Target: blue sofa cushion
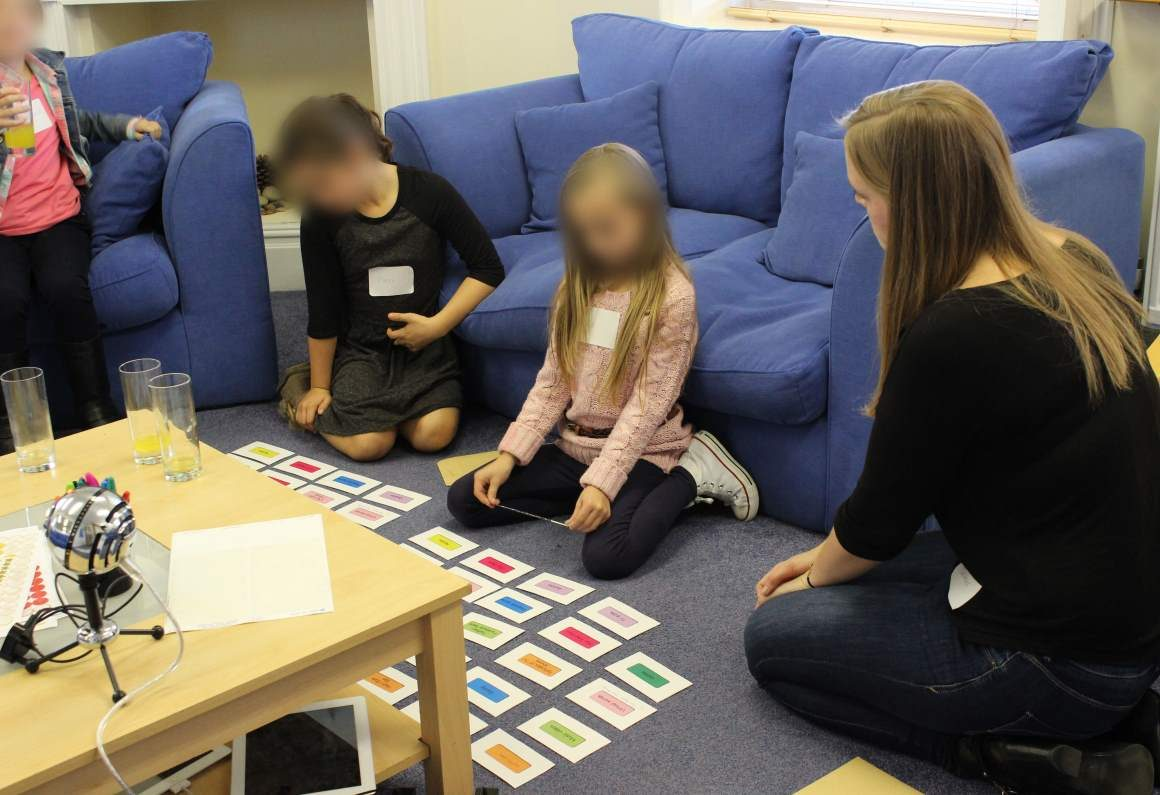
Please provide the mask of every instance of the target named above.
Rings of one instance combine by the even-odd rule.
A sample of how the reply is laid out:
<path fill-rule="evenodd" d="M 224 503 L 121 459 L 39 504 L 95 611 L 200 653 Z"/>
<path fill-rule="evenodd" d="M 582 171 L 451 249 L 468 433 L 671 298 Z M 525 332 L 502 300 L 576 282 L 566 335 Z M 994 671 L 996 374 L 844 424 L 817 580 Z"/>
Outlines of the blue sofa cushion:
<path fill-rule="evenodd" d="M 213 55 L 212 43 L 206 33 L 176 32 L 136 41 L 89 56 L 66 59 L 66 69 L 78 106 L 88 110 L 142 115 L 151 108 L 162 105 L 162 114 L 171 129 L 175 127 L 184 108 L 203 86 Z M 114 147 L 101 142 L 93 142 L 90 153 L 95 164 Z"/>
<path fill-rule="evenodd" d="M 575 19 L 572 26 L 585 100 L 604 98 L 650 79 L 660 85 L 660 129 L 668 172 L 670 201 L 673 205 L 715 213 L 742 215 L 772 224 L 778 215 L 785 110 L 794 60 L 800 42 L 813 33 L 794 27 L 779 31 L 740 31 L 696 29 L 614 14 L 592 14 Z"/>
<path fill-rule="evenodd" d="M 556 230 L 504 237 L 494 241 L 505 267 L 507 278 L 459 327 L 458 333 L 469 342 L 483 347 L 541 353 L 546 349 L 547 312 L 556 288 L 562 276 L 562 267 L 560 235 Z M 668 215 L 676 247 L 683 256 L 692 259 L 742 237 L 764 229 L 763 225 L 751 219 L 670 207 Z M 463 265 L 453 260 L 442 294 L 445 303 L 463 279 Z"/>
<path fill-rule="evenodd" d="M 179 297 L 177 278 L 172 260 L 162 238 L 153 233 L 143 233 L 126 238 L 107 247 L 93 259 L 90 274 L 90 284 L 98 317 L 104 330 L 110 332 L 134 328 L 161 318 L 177 306 Z"/>
<path fill-rule="evenodd" d="M 764 252 L 763 263 L 770 273 L 792 281 L 804 281 L 832 287 L 842 254 L 849 239 L 866 213 L 854 200 L 846 174 L 844 144 L 841 139 L 822 138 L 803 131 L 797 134 L 794 147 L 796 155 L 793 181 L 789 188 L 778 224 Z"/>
<path fill-rule="evenodd" d="M 667 192 L 666 168 L 658 124 L 657 83 L 649 81 L 606 98 L 587 102 L 531 109 L 516 113 L 515 120 L 532 194 L 531 218 L 521 229 L 525 232 L 549 230 L 557 227 L 558 199 L 565 175 L 576 159 L 590 148 L 606 142 L 623 143 L 637 150 L 650 166 L 662 192 Z"/>
<path fill-rule="evenodd" d="M 86 198 L 86 208 L 92 227 L 92 252 L 95 256 L 110 245 L 135 233 L 146 216 L 159 200 L 168 162 L 169 130 L 160 107 L 145 117 L 158 122 L 162 128 L 162 137 L 158 142 L 147 136 L 143 140 L 122 142 L 94 168 L 93 185 Z"/>
<path fill-rule="evenodd" d="M 832 289 L 818 284 L 789 281 L 769 273 L 761 264 L 762 253 L 774 231 L 770 230 L 746 237 L 692 263 L 700 327 L 700 338 L 684 397 L 689 404 L 779 425 L 804 425 L 824 414 L 827 401 L 830 316 Z"/>
<path fill-rule="evenodd" d="M 798 48 L 786 110 L 785 127 L 786 141 L 792 141 L 800 130 L 835 138 L 842 134 L 836 119 L 855 107 L 865 96 L 880 90 L 926 79 L 944 79 L 959 82 L 981 97 L 999 119 L 1015 151 L 1054 139 L 1072 128 L 1113 58 L 1110 46 L 1098 41 L 1035 41 L 972 46 L 920 46 L 837 37 L 807 37 Z M 794 152 L 787 146 L 781 180 L 783 198 L 792 180 Z"/>

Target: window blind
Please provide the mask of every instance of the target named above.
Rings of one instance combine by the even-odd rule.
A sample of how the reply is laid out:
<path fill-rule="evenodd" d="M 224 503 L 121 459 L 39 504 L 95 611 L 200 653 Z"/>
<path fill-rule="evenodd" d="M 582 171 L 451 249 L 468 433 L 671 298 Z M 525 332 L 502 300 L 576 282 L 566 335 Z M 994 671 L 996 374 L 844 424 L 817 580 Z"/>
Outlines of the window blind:
<path fill-rule="evenodd" d="M 892 0 L 888 2 L 881 0 L 742 0 L 732 3 L 734 7 L 760 10 L 857 16 L 887 20 L 904 20 L 987 27 L 1035 29 L 1039 14 L 1040 0 Z"/>

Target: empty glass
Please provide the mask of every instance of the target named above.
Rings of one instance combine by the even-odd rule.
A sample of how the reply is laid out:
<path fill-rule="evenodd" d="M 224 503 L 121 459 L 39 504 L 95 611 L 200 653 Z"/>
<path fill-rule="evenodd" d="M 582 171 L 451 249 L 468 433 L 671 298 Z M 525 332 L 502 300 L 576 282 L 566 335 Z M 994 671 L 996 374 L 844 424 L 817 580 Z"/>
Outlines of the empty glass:
<path fill-rule="evenodd" d="M 0 375 L 0 382 L 16 450 L 17 464 L 21 472 L 34 473 L 50 470 L 55 467 L 55 449 L 43 370 L 37 367 L 23 367 L 9 370 Z"/>
<path fill-rule="evenodd" d="M 157 417 L 153 409 L 149 383 L 151 379 L 161 374 L 161 362 L 152 358 L 142 358 L 126 362 L 119 367 L 119 371 L 132 444 L 134 461 L 139 464 L 150 465 L 160 463 L 162 459 Z"/>
<path fill-rule="evenodd" d="M 148 385 L 155 413 L 165 480 L 180 482 L 191 480 L 200 474 L 201 465 L 196 416 L 190 376 L 182 373 L 168 373 L 155 376 L 149 380 Z"/>

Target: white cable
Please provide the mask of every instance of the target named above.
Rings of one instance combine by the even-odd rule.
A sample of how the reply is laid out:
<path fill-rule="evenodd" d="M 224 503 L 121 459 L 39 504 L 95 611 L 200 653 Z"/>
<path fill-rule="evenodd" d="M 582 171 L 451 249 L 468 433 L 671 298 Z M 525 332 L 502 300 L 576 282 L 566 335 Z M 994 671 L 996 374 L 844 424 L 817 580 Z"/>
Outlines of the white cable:
<path fill-rule="evenodd" d="M 184 640 L 182 631 L 176 619 L 167 606 L 137 567 L 130 560 L 124 560 L 119 563 L 138 584 L 143 585 L 160 605 L 174 628 L 178 639 L 178 650 L 175 658 L 167 669 L 126 694 L 124 698 L 117 702 L 107 711 L 98 724 L 96 730 L 96 744 L 99 757 L 111 775 L 127 795 L 135 795 L 133 790 L 116 769 L 105 750 L 103 735 L 111 718 L 123 707 L 145 690 L 158 682 L 177 668 L 181 662 L 184 650 Z"/>

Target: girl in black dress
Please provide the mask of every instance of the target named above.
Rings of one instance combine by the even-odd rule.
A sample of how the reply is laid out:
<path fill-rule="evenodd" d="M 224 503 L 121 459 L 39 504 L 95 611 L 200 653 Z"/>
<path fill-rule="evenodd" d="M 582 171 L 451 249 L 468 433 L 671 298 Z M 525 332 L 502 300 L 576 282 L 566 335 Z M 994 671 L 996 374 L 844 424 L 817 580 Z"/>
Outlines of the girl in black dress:
<path fill-rule="evenodd" d="M 392 143 L 383 133 L 378 115 L 347 95 L 309 98 L 290 113 L 281 132 L 278 163 L 286 185 L 305 208 L 301 225 L 301 248 L 308 301 L 309 365 L 291 369 L 282 383 L 283 409 L 294 425 L 322 435 L 332 446 L 354 460 L 371 461 L 387 455 L 400 433 L 415 449 L 429 453 L 447 447 L 456 433 L 462 400 L 456 351 L 448 335 L 504 278 L 502 263 L 483 226 L 451 184 L 435 174 L 391 163 Z M 438 297 L 445 274 L 445 243 L 451 243 L 467 267 L 467 277 L 441 310 Z"/>

